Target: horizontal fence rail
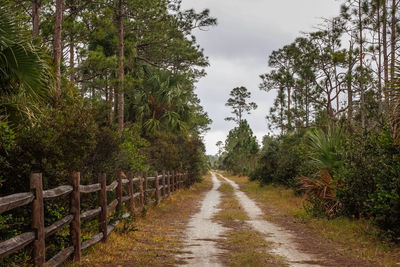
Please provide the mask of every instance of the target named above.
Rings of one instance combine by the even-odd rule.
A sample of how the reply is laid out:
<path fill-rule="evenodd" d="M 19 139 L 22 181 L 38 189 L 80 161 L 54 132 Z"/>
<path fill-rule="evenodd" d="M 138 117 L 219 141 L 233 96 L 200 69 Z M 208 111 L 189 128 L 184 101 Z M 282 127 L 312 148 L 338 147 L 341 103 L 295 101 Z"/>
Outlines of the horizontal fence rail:
<path fill-rule="evenodd" d="M 71 185 L 64 185 L 48 190 L 43 190 L 42 173 L 33 173 L 30 177 L 30 186 L 31 192 L 21 193 L 0 197 L 0 214 L 32 203 L 32 231 L 24 233 L 4 241 L 0 242 L 0 259 L 18 251 L 33 243 L 32 261 L 35 266 L 59 266 L 72 255 L 74 261 L 80 261 L 81 251 L 99 242 L 106 242 L 109 235 L 115 229 L 116 223 L 109 224 L 108 220 L 113 211 L 120 211 L 126 202 L 129 212 L 143 209 L 145 205 L 156 204 L 181 188 L 191 185 L 193 181 L 187 172 L 163 171 L 161 175 L 157 172 L 149 178 L 146 173 L 141 174 L 134 178 L 132 172 L 125 173 L 121 171 L 117 173 L 117 179 L 110 184 L 106 185 L 106 174 L 99 174 L 98 183 L 89 185 L 80 185 L 80 172 L 71 173 Z M 44 222 L 44 201 L 55 199 L 66 195 L 70 195 L 70 214 L 49 226 L 45 227 Z M 46 262 L 46 252 L 45 239 L 56 233 L 67 225 L 70 225 L 70 236 L 72 245 L 62 250 Z M 81 242 L 81 222 L 97 217 L 99 222 L 99 232 L 86 242 Z M 80 198 L 81 194 L 91 194 L 98 193 L 98 207 L 81 213 L 81 203 Z M 115 192 L 117 198 L 109 203 L 107 199 L 107 192 Z M 130 217 L 129 213 L 125 213 L 120 217 L 125 218 Z M 136 183 L 136 191 L 133 190 Z M 128 192 L 125 196 L 123 191 Z"/>

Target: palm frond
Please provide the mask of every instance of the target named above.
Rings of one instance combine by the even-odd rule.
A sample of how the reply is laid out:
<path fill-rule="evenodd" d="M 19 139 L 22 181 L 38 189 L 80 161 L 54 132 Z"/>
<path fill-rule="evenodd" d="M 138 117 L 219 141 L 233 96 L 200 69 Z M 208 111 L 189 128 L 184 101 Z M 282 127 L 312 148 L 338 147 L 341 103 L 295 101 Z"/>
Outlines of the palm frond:
<path fill-rule="evenodd" d="M 0 9 L 0 108 L 0 112 L 2 116 L 6 116 L 12 125 L 17 125 L 27 120 L 31 122 L 36 118 L 41 106 L 51 103 L 54 92 L 53 80 L 50 64 L 43 51 L 32 44 L 31 39 L 19 25 L 15 15 L 3 6 Z"/>

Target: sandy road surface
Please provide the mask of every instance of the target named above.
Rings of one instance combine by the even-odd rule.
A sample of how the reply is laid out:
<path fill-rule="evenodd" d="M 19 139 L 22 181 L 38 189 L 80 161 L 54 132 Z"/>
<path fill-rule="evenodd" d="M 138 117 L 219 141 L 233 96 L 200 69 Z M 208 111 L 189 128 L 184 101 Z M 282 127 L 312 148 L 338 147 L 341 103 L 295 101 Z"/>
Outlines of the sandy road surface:
<path fill-rule="evenodd" d="M 263 217 L 263 213 L 253 200 L 252 200 L 243 192 L 239 190 L 239 187 L 236 183 L 220 174 L 217 174 L 226 181 L 234 188 L 234 192 L 240 204 L 247 214 L 250 219 L 246 222 L 255 230 L 263 234 L 267 241 L 273 242 L 275 245 L 272 252 L 285 258 L 290 266 L 319 266 L 318 263 L 322 261 L 311 255 L 299 251 L 294 240 L 295 239 L 292 233 L 270 222 L 266 221 Z"/>
<path fill-rule="evenodd" d="M 190 221 L 189 221 L 187 237 L 188 236 L 187 245 L 189 252 L 183 255 L 183 259 L 187 262 L 187 266 L 197 266 L 201 267 L 210 266 L 221 266 L 218 259 L 218 255 L 222 252 L 217 247 L 217 243 L 220 238 L 220 236 L 226 229 L 219 224 L 213 221 L 212 218 L 219 210 L 217 207 L 220 202 L 221 194 L 218 190 L 221 184 L 221 183 L 213 172 L 212 175 L 213 187 L 206 195 L 202 202 L 200 211 L 192 217 Z"/>
<path fill-rule="evenodd" d="M 217 179 L 215 172 L 211 174 L 213 185 L 212 189 L 206 195 L 201 204 L 201 210 L 192 217 L 188 225 L 187 239 L 186 244 L 188 251 L 180 257 L 186 262 L 185 266 L 223 266 L 220 262 L 219 257 L 222 251 L 218 247 L 218 242 L 221 241 L 221 235 L 228 229 L 213 221 L 213 216 L 219 212 L 218 206 L 221 200 L 221 194 L 218 189 L 222 183 Z M 245 211 L 250 219 L 246 221 L 253 229 L 263 234 L 266 240 L 273 243 L 274 247 L 271 252 L 283 257 L 290 266 L 300 267 L 309 266 L 319 266 L 318 263 L 322 261 L 311 255 L 301 252 L 297 247 L 293 233 L 279 226 L 267 221 L 263 217 L 263 213 L 256 203 L 247 196 L 244 192 L 240 191 L 239 187 L 236 183 L 220 174 L 217 174 L 234 188 L 235 195 L 244 211 Z"/>

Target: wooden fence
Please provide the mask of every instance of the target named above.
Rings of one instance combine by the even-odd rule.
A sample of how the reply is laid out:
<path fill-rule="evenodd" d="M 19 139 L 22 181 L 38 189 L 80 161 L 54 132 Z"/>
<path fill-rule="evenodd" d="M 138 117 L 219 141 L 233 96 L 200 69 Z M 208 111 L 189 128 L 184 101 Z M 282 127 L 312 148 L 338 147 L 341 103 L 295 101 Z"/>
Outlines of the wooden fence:
<path fill-rule="evenodd" d="M 113 181 L 110 185 L 106 185 L 106 174 L 99 174 L 98 183 L 90 185 L 80 185 L 80 172 L 72 173 L 71 178 L 71 185 L 65 185 L 49 190 L 42 190 L 42 173 L 33 173 L 30 177 L 30 186 L 31 192 L 14 194 L 0 198 L 0 214 L 25 205 L 32 203 L 32 231 L 24 233 L 0 243 L 0 259 L 20 250 L 33 242 L 32 260 L 35 266 L 58 266 L 73 254 L 73 261 L 80 261 L 81 251 L 101 241 L 106 242 L 108 236 L 114 230 L 116 223 L 108 224 L 108 216 L 115 211 L 121 210 L 123 203 L 127 203 L 128 210 L 133 213 L 135 209 L 141 209 L 147 204 L 153 203 L 157 204 L 163 199 L 168 197 L 175 191 L 192 182 L 187 172 L 183 173 L 173 171 L 169 172 L 163 171 L 160 176 L 156 171 L 153 177 L 147 177 L 146 173 L 135 178 L 131 172 L 126 173 L 120 172 L 117 176 L 117 180 Z M 54 223 L 49 226 L 45 227 L 44 222 L 44 200 L 50 200 L 70 194 L 71 202 L 69 215 Z M 72 242 L 71 246 L 61 251 L 45 263 L 46 248 L 45 239 L 54 234 L 68 224 L 70 225 L 70 235 Z M 98 216 L 99 224 L 99 233 L 95 235 L 89 240 L 81 243 L 81 221 L 91 219 Z M 99 207 L 82 212 L 80 198 L 81 194 L 97 193 Z M 116 190 L 116 199 L 110 203 L 107 202 L 107 193 Z M 128 194 L 124 196 L 123 191 L 125 185 Z M 134 184 L 137 184 L 138 191 L 134 192 Z M 121 217 L 129 217 L 128 212 Z M 135 199 L 137 203 L 135 208 Z"/>

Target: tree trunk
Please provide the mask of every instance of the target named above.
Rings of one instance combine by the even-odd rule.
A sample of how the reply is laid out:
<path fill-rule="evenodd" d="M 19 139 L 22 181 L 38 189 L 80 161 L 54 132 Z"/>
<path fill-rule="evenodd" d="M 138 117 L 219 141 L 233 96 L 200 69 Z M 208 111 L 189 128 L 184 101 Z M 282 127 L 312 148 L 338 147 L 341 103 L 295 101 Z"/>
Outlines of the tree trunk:
<path fill-rule="evenodd" d="M 280 100 L 280 120 L 281 136 L 284 132 L 284 102 L 283 104 L 284 100 L 284 89 L 282 88 L 280 88 L 280 96 L 279 94 Z"/>
<path fill-rule="evenodd" d="M 40 0 L 32 0 L 32 27 L 33 37 L 38 37 L 40 32 L 40 14 L 42 3 L 42 1 Z"/>
<path fill-rule="evenodd" d="M 109 88 L 107 76 L 105 77 L 107 78 L 102 77 L 102 79 L 105 79 L 105 99 L 106 103 L 109 103 Z"/>
<path fill-rule="evenodd" d="M 291 89 L 288 85 L 287 90 L 288 106 L 287 110 L 288 112 L 287 116 L 288 118 L 288 130 L 292 129 L 291 128 Z"/>
<path fill-rule="evenodd" d="M 388 90 L 389 84 L 389 64 L 387 46 L 387 11 L 386 0 L 384 0 L 382 19 L 383 19 L 382 32 L 382 37 L 383 55 L 384 75 L 384 90 L 385 100 L 386 110 L 389 106 L 389 94 Z"/>
<path fill-rule="evenodd" d="M 118 65 L 118 76 L 119 80 L 118 97 L 118 123 L 120 132 L 122 132 L 124 127 L 124 91 L 123 93 L 124 87 L 124 66 L 123 62 L 124 50 L 124 35 L 123 12 L 123 1 L 119 0 L 119 13 L 118 17 L 119 31 L 119 42 Z"/>
<path fill-rule="evenodd" d="M 114 120 L 114 90 L 111 86 L 109 89 L 110 90 L 109 93 L 109 108 L 110 106 L 109 115 L 109 121 L 110 125 L 112 125 Z"/>
<path fill-rule="evenodd" d="M 310 127 L 309 126 L 309 89 L 307 85 L 306 87 L 305 103 L 306 113 L 306 128 Z"/>
<path fill-rule="evenodd" d="M 332 121 L 335 119 L 335 115 L 333 111 L 332 104 L 333 101 L 331 97 L 331 93 L 333 89 L 331 90 L 330 90 L 327 88 L 326 87 L 327 101 L 326 106 L 327 112 L 329 116 Z"/>
<path fill-rule="evenodd" d="M 86 92 L 85 83 L 85 81 L 82 81 L 81 84 L 81 96 L 84 97 Z"/>
<path fill-rule="evenodd" d="M 80 86 L 81 86 L 81 90 L 80 92 L 82 97 L 84 97 L 85 93 L 85 78 L 83 74 L 80 77 L 78 72 L 79 79 L 81 79 Z M 78 69 L 81 65 L 81 57 L 77 57 L 77 59 Z"/>
<path fill-rule="evenodd" d="M 71 33 L 70 38 L 70 45 L 69 43 L 70 49 L 70 64 L 69 62 L 70 68 L 70 82 L 75 82 L 75 76 L 74 59 L 75 56 L 74 51 L 74 38 L 73 33 Z"/>
<path fill-rule="evenodd" d="M 114 107 L 114 113 L 113 113 L 115 116 L 118 111 L 118 94 L 117 90 L 118 92 L 117 88 L 114 88 L 114 99 L 113 103 Z"/>
<path fill-rule="evenodd" d="M 54 59 L 53 59 L 56 70 L 56 97 L 55 101 L 57 107 L 58 105 L 61 94 L 61 72 L 60 65 L 61 67 L 62 45 L 62 24 L 63 16 L 64 0 L 56 0 L 56 11 L 54 38 L 54 43 L 53 47 L 54 53 Z"/>
<path fill-rule="evenodd" d="M 396 15 L 397 5 L 396 0 L 392 0 L 391 19 L 391 52 L 390 71 L 390 84 L 392 85 L 393 81 L 394 81 L 395 71 L 395 66 L 396 46 L 396 28 L 397 22 Z M 393 86 L 391 86 L 390 85 L 390 89 L 393 89 Z"/>
<path fill-rule="evenodd" d="M 75 66 L 74 62 L 75 56 L 75 40 L 73 27 L 71 27 L 70 38 L 70 42 L 69 46 L 70 50 L 70 57 L 69 61 L 70 72 L 70 76 L 69 78 L 71 83 L 75 82 Z M 76 10 L 76 7 L 75 0 L 72 0 L 70 4 L 70 12 L 71 14 L 75 14 Z M 73 23 L 75 20 L 75 15 L 72 15 L 71 19 Z"/>
<path fill-rule="evenodd" d="M 352 41 L 350 41 L 349 56 L 349 62 L 347 87 L 348 93 L 348 120 L 350 124 L 352 122 L 353 114 L 353 100 L 352 81 L 352 77 L 353 57 L 353 45 Z"/>
<path fill-rule="evenodd" d="M 378 96 L 379 108 L 380 112 L 383 112 L 382 101 L 382 51 L 381 32 L 381 8 L 380 1 L 377 1 L 377 17 L 378 23 L 377 21 L 378 39 Z"/>
<path fill-rule="evenodd" d="M 360 67 L 360 79 L 359 84 L 360 82 L 361 102 L 361 120 L 362 128 L 365 129 L 365 92 L 363 80 L 363 30 L 362 17 L 361 0 L 359 0 L 359 15 L 359 36 L 360 40 L 359 41 L 360 45 L 359 49 L 360 49 L 359 61 Z"/>

